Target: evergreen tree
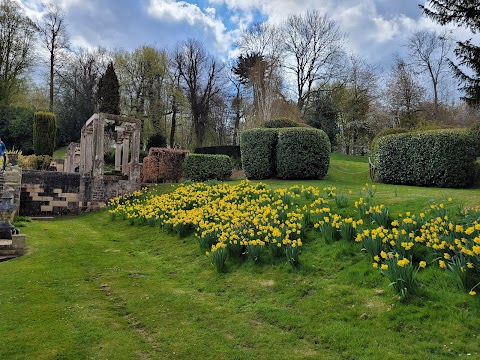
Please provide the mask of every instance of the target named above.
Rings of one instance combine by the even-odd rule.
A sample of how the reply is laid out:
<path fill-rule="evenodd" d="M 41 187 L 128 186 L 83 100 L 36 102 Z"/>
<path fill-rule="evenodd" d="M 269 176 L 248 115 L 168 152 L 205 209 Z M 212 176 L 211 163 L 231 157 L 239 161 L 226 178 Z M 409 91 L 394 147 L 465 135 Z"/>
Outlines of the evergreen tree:
<path fill-rule="evenodd" d="M 98 85 L 97 100 L 98 98 L 98 111 L 115 115 L 120 115 L 120 106 L 119 108 L 120 101 L 119 82 L 113 66 L 113 62 L 110 62 L 105 72 L 100 79 Z"/>
<path fill-rule="evenodd" d="M 449 23 L 469 28 L 474 33 L 480 31 L 480 8 L 477 1 L 467 0 L 428 0 L 429 7 L 420 6 L 426 15 L 442 25 Z M 455 52 L 460 64 L 470 68 L 471 71 L 467 73 L 451 61 L 450 64 L 455 74 L 463 85 L 462 89 L 465 93 L 464 100 L 470 104 L 480 106 L 480 47 L 472 43 L 470 39 L 466 41 L 458 41 Z"/>

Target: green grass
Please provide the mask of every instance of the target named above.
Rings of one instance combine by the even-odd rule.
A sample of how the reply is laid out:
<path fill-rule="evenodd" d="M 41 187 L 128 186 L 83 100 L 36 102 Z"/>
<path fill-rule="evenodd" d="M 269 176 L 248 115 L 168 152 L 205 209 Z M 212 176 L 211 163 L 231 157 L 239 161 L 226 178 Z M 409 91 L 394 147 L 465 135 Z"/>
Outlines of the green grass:
<path fill-rule="evenodd" d="M 53 156 L 54 159 L 63 159 L 65 156 L 66 150 L 67 152 L 67 147 L 60 147 L 62 148 L 58 148 L 54 151 Z"/>
<path fill-rule="evenodd" d="M 364 359 L 427 359 L 476 358 L 480 356 L 480 297 L 466 294 L 457 288 L 446 272 L 429 266 L 418 274 L 422 286 L 420 295 L 403 303 L 373 267 L 367 255 L 361 253 L 359 245 L 340 241 L 327 246 L 314 232 L 304 246 L 300 268 L 293 269 L 282 261 L 255 265 L 250 262 L 229 264 L 227 274 L 218 274 L 192 237 L 180 238 L 147 226 L 131 226 L 125 221 L 110 221 L 106 211 L 73 217 L 63 217 L 47 222 L 38 221 L 26 222 L 20 230 L 27 235 L 28 253 L 23 257 L 0 264 L 0 307 L 1 311 L 0 332 L 5 337 L 0 344 L 0 359 Z M 393 212 L 410 210 L 416 212 L 423 210 L 430 199 L 440 202 L 450 197 L 469 206 L 480 205 L 480 190 L 434 189 L 377 184 L 376 201 L 387 204 Z M 335 155 L 327 178 L 322 181 L 304 181 L 295 183 L 322 187 L 337 186 L 337 193 L 352 191 L 351 204 L 357 198 L 368 179 L 368 163 Z M 293 186 L 293 181 L 263 181 L 274 187 Z M 169 191 L 176 186 L 162 184 L 161 191 Z"/>

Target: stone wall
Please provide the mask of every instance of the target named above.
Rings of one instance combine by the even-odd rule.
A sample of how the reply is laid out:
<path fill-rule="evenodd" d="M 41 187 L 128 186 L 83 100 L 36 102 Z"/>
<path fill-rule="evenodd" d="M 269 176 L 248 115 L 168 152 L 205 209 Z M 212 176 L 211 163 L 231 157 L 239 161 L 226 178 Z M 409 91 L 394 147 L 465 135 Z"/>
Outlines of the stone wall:
<path fill-rule="evenodd" d="M 78 173 L 74 174 L 51 171 L 24 170 L 22 176 L 20 207 L 20 215 L 29 216 L 71 214 L 77 214 L 87 206 L 81 201 L 79 196 L 80 190 L 81 177 Z"/>
<path fill-rule="evenodd" d="M 140 189 L 140 185 L 132 183 L 121 176 L 110 176 L 106 175 L 102 178 L 93 178 L 89 176 L 83 176 L 78 173 L 65 173 L 50 171 L 24 170 L 22 175 L 20 205 L 20 215 L 29 216 L 46 216 L 72 214 L 77 214 L 81 212 L 96 210 L 106 206 L 108 199 Z"/>

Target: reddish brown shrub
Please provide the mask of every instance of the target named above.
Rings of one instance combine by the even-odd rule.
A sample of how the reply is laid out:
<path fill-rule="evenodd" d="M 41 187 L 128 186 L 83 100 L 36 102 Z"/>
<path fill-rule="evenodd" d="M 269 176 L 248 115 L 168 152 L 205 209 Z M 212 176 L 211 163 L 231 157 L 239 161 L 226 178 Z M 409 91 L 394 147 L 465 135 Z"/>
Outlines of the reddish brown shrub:
<path fill-rule="evenodd" d="M 143 160 L 142 175 L 142 182 L 149 182 L 153 183 L 162 182 L 176 182 L 180 181 L 183 175 L 183 162 L 186 155 L 190 151 L 184 150 L 161 148 L 155 148 L 153 147 L 149 149 L 149 155 Z"/>

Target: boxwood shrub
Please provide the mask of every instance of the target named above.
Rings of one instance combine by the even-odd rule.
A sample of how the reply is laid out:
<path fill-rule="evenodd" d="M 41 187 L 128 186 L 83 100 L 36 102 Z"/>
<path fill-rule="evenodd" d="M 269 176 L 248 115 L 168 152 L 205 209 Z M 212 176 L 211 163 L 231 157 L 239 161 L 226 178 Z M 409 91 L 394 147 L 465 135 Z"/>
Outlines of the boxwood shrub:
<path fill-rule="evenodd" d="M 374 155 L 374 160 L 376 168 L 376 174 L 379 180 L 385 183 L 440 187 L 465 187 L 473 183 L 475 176 L 475 163 L 476 157 L 475 140 L 471 131 L 460 129 L 450 129 L 448 130 L 438 130 L 390 135 L 380 138 L 376 144 L 376 151 Z"/>
<path fill-rule="evenodd" d="M 244 171 L 245 175 L 248 179 L 264 179 L 274 177 L 275 173 L 275 151 L 277 140 L 278 129 L 268 128 L 259 128 L 242 131 L 240 138 L 240 144 L 242 167 Z"/>
<path fill-rule="evenodd" d="M 276 148 L 276 163 L 277 177 L 284 179 L 321 179 L 325 177 L 329 167 L 331 146 L 329 139 L 326 133 L 320 129 L 310 128 L 300 128 L 286 128 L 278 130 L 278 142 Z"/>
<path fill-rule="evenodd" d="M 227 180 L 232 174 L 232 164 L 230 158 L 226 155 L 198 154 L 187 154 L 184 161 L 183 166 L 184 175 L 185 179 L 194 181 L 219 180 Z"/>

